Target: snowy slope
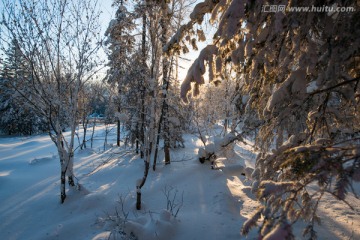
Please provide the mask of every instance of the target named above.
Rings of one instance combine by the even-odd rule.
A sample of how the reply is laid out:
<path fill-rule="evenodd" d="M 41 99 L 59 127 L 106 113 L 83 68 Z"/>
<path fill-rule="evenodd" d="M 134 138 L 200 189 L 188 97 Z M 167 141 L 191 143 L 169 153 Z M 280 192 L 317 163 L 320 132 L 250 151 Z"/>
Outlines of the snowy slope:
<path fill-rule="evenodd" d="M 81 190 L 70 189 L 64 204 L 59 204 L 59 162 L 54 145 L 47 135 L 28 137 L 0 138 L 0 239 L 107 239 L 115 236 L 114 231 L 110 234 L 117 224 L 121 226 L 123 222 L 116 222 L 116 211 L 122 216 L 120 197 L 124 200 L 124 212 L 128 214 L 126 224 L 128 230 L 132 228 L 140 239 L 195 239 L 246 239 L 239 234 L 242 224 L 257 205 L 254 197 L 250 190 L 250 183 L 237 170 L 239 165 L 253 166 L 255 156 L 248 145 L 239 144 L 232 159 L 228 159 L 218 164 L 223 166 L 218 170 L 211 170 L 210 164 L 200 164 L 196 157 L 197 149 L 202 143 L 193 136 L 187 135 L 185 139 L 186 148 L 172 151 L 172 164 L 167 166 L 160 163 L 156 172 L 150 170 L 147 181 L 142 190 L 143 210 L 137 211 L 134 206 L 136 195 L 135 188 L 136 180 L 143 176 L 143 161 L 129 149 L 119 148 L 110 148 L 104 152 L 102 148 L 104 129 L 98 126 L 96 148 L 76 152 L 74 169 L 77 180 L 81 185 Z M 328 197 L 322 205 L 320 213 L 323 221 L 323 226 L 318 228 L 320 239 L 360 239 L 360 230 L 359 203 L 355 212 Z M 162 210 L 167 208 L 166 198 L 164 194 L 165 188 L 173 194 L 177 191 L 176 203 L 183 202 L 176 219 L 168 217 Z M 295 232 L 300 237 L 302 227 L 299 223 Z M 257 233 L 254 229 L 247 238 L 254 239 Z M 358 200 L 350 196 L 349 202 L 356 204 Z"/>

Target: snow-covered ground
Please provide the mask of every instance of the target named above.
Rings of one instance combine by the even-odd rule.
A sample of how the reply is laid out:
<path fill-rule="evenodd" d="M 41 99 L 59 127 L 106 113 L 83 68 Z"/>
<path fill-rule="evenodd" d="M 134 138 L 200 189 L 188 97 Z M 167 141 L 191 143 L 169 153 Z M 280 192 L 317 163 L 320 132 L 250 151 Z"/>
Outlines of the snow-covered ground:
<path fill-rule="evenodd" d="M 114 237 L 121 239 L 121 234 L 115 234 L 114 228 L 124 229 L 128 232 L 133 230 L 139 239 L 173 239 L 177 240 L 226 239 L 246 239 L 239 234 L 242 224 L 257 206 L 254 195 L 250 191 L 250 183 L 238 171 L 238 165 L 253 166 L 255 158 L 251 148 L 247 145 L 238 144 L 235 149 L 235 155 L 230 159 L 224 160 L 218 170 L 212 170 L 209 164 L 200 164 L 196 157 L 197 149 L 202 144 L 195 136 L 185 135 L 186 148 L 172 151 L 172 163 L 166 167 L 160 161 L 156 171 L 150 170 L 147 181 L 142 190 L 143 209 L 139 211 L 135 210 L 136 191 L 135 187 L 137 179 L 142 178 L 144 163 L 131 149 L 113 147 L 103 151 L 104 127 L 97 127 L 95 148 L 75 152 L 75 168 L 76 182 L 81 185 L 80 191 L 73 189 L 68 190 L 64 205 L 59 202 L 59 186 L 60 166 L 55 147 L 46 134 L 30 137 L 0 137 L 0 239 L 106 239 Z M 353 212 L 345 205 L 328 196 L 322 204 L 320 210 L 322 226 L 318 227 L 319 239 L 360 239 L 360 207 L 356 198 L 350 196 L 348 200 L 357 209 Z M 167 206 L 166 192 L 170 195 L 169 199 L 174 205 L 173 214 L 180 207 L 176 218 L 163 211 Z M 295 229 L 296 236 L 301 239 L 301 223 Z M 256 239 L 257 231 L 252 230 L 247 238 Z M 110 135 L 109 142 L 114 142 L 114 135 Z"/>

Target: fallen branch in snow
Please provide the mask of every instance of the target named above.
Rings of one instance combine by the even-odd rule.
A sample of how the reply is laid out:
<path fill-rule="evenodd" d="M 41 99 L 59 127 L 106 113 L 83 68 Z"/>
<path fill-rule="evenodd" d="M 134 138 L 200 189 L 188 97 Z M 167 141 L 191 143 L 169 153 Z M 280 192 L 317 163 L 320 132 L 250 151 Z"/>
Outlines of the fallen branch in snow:
<path fill-rule="evenodd" d="M 209 161 L 216 158 L 216 153 L 227 147 L 231 144 L 236 141 L 241 141 L 245 144 L 247 144 L 243 139 L 241 135 L 241 134 L 236 135 L 232 132 L 223 137 L 222 139 L 218 139 L 218 141 L 214 143 L 210 143 L 206 145 L 205 144 L 205 148 L 199 148 L 198 157 L 200 162 L 203 163 L 207 160 Z"/>

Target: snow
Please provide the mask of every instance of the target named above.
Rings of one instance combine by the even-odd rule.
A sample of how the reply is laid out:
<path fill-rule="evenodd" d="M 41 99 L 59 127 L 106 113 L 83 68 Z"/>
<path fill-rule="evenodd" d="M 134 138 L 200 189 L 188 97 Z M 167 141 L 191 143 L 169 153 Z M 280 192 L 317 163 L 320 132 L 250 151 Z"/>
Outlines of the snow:
<path fill-rule="evenodd" d="M 242 1 L 231 1 L 225 12 L 223 14 L 219 24 L 218 31 L 215 33 L 214 38 L 219 36 L 223 36 L 226 39 L 230 39 L 234 37 L 234 36 L 237 32 L 238 26 L 240 26 L 240 21 L 244 14 L 244 2 Z M 223 6 L 219 5 L 220 9 Z"/>
<path fill-rule="evenodd" d="M 60 204 L 59 162 L 54 145 L 46 134 L 29 137 L 0 137 L 0 239 L 107 239 L 120 238 L 126 233 L 132 239 L 177 239 L 245 239 L 240 233 L 243 223 L 253 215 L 259 205 L 251 189 L 251 173 L 254 166 L 256 156 L 251 143 L 246 145 L 242 142 L 235 144 L 232 157 L 221 156 L 217 159 L 218 169 L 212 170 L 209 163 L 201 164 L 196 155 L 199 147 L 203 147 L 200 140 L 191 135 L 184 135 L 186 148 L 173 150 L 171 154 L 173 162 L 165 167 L 160 161 L 156 172 L 150 170 L 147 181 L 142 190 L 142 211 L 135 210 L 136 190 L 136 181 L 143 176 L 144 162 L 130 149 L 115 147 L 103 151 L 104 126 L 96 126 L 94 149 L 87 149 L 76 152 L 74 164 L 76 183 L 80 185 L 80 190 L 74 189 L 67 190 L 67 197 L 64 204 Z M 319 215 L 322 220 L 322 226 L 317 227 L 320 239 L 359 239 L 360 235 L 360 221 L 358 200 L 352 195 L 346 200 L 355 207 L 355 212 L 329 195 L 324 197 L 324 201 L 320 205 Z M 164 191 L 170 188 L 177 192 L 176 203 L 183 201 L 176 219 L 167 207 L 167 200 Z M 293 226 L 295 236 L 300 239 L 303 223 Z M 257 230 L 252 228 L 247 238 L 256 240 Z M 117 135 L 112 131 L 107 141 L 115 141 Z M 162 152 L 159 160 L 163 160 Z M 360 186 L 355 185 L 358 191 Z"/>
<path fill-rule="evenodd" d="M 200 24 L 203 20 L 205 14 L 209 12 L 215 7 L 217 3 L 211 0 L 204 0 L 204 1 L 199 3 L 195 6 L 193 11 L 190 15 L 190 19 Z"/>
<path fill-rule="evenodd" d="M 217 47 L 213 45 L 208 45 L 200 52 L 199 56 L 193 63 L 190 67 L 186 76 L 186 77 L 182 83 L 181 88 L 181 97 L 185 103 L 186 102 L 188 101 L 187 96 L 188 92 L 192 89 L 190 84 L 194 83 L 195 85 L 194 87 L 195 89 L 200 85 L 205 83 L 203 76 L 206 70 L 206 66 L 205 65 L 207 61 L 211 67 L 213 63 L 213 58 L 217 53 Z M 195 94 L 193 95 L 197 96 L 196 92 L 194 92 Z"/>
<path fill-rule="evenodd" d="M 157 219 L 149 218 L 151 219 L 138 219 L 138 221 L 131 221 L 127 222 L 125 229 L 126 229 L 126 233 L 130 235 L 132 231 L 139 240 L 159 240 L 163 239 L 165 240 L 171 238 L 175 228 L 176 221 L 172 219 L 170 214 L 167 210 L 162 210 L 159 215 Z"/>
<path fill-rule="evenodd" d="M 305 75 L 306 77 L 305 71 L 301 69 L 292 72 L 284 82 L 274 91 L 270 97 L 264 110 L 264 115 L 266 115 L 272 111 L 274 112 L 279 111 L 280 105 L 288 101 L 290 97 L 294 98 L 303 99 L 306 97 L 306 80 Z M 291 91 L 288 90 L 291 89 Z"/>
<path fill-rule="evenodd" d="M 269 233 L 264 237 L 264 240 L 274 240 L 289 239 L 289 225 L 287 224 L 283 224 L 286 226 L 278 225 Z"/>

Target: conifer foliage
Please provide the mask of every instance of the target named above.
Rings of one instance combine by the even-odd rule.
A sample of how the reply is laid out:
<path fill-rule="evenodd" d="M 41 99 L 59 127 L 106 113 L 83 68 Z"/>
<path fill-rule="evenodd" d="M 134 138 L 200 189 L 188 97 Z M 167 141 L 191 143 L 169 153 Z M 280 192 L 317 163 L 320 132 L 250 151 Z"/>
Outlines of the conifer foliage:
<path fill-rule="evenodd" d="M 165 164 L 170 164 L 170 148 L 182 145 L 182 127 L 180 121 L 174 115 L 179 115 L 180 101 L 173 100 L 175 91 L 173 73 L 175 68 L 174 57 L 167 55 L 163 48 L 167 43 L 169 37 L 181 23 L 182 19 L 177 13 L 184 11 L 184 1 L 177 0 L 171 1 L 148 1 L 125 2 L 115 0 L 113 6 L 117 8 L 115 19 L 111 21 L 106 32 L 109 63 L 108 80 L 118 91 L 116 103 L 118 107 L 117 115 L 122 117 L 122 122 L 128 131 L 125 141 L 135 147 L 136 153 L 140 153 L 140 157 L 144 159 L 144 176 L 136 183 L 138 200 L 136 208 L 141 209 L 141 189 L 145 184 L 149 171 L 151 159 L 153 159 L 153 170 L 156 170 L 157 160 L 161 148 L 160 139 L 164 140 L 164 148 Z M 126 7 L 133 4 L 134 8 Z M 120 129 L 120 124 L 118 119 L 118 129 Z"/>
<path fill-rule="evenodd" d="M 109 66 L 110 68 L 108 72 L 108 82 L 117 87 L 118 95 L 116 100 L 117 110 L 117 146 L 120 146 L 120 116 L 122 104 L 121 97 L 122 93 L 125 89 L 126 81 L 132 81 L 127 78 L 130 67 L 134 63 L 130 61 L 133 52 L 135 41 L 133 34 L 135 27 L 134 19 L 135 21 L 135 15 L 129 12 L 124 4 L 124 1 L 120 1 L 115 1 L 114 4 L 118 8 L 116 12 L 115 19 L 111 20 L 111 21 L 105 35 L 107 39 L 105 43 L 108 47 Z"/>
<path fill-rule="evenodd" d="M 213 43 L 204 48 L 189 70 L 187 76 L 182 85 L 182 99 L 187 102 L 189 92 L 193 89 L 193 95 L 198 94 L 198 87 L 205 82 L 203 76 L 208 65 L 209 81 L 223 80 L 226 68 L 232 68 L 239 82 L 238 99 L 242 99 L 243 108 L 239 113 L 244 124 L 241 135 L 246 136 L 256 136 L 256 145 L 260 150 L 256 162 L 256 168 L 253 174 L 253 190 L 263 205 L 243 227 L 243 235 L 263 216 L 259 234 L 262 239 L 292 239 L 291 227 L 300 217 L 309 223 L 303 234 L 313 239 L 317 237 L 314 225 L 318 219 L 316 214 L 317 208 L 324 194 L 331 194 L 337 199 L 345 201 L 346 195 L 353 190 L 351 185 L 353 181 L 359 181 L 360 165 L 359 143 L 360 131 L 359 85 L 360 45 L 359 4 L 355 1 L 276 1 L 275 6 L 284 6 L 285 11 L 263 11 L 270 3 L 266 1 L 228 0 L 207 0 L 195 6 L 188 23 L 182 26 L 167 44 L 166 50 L 170 53 L 186 49 L 194 35 L 201 39 L 202 33 L 193 29 L 203 22 L 205 14 L 211 14 L 210 22 L 217 24 L 217 30 L 213 37 Z M 348 12 L 301 12 L 291 11 L 292 7 L 309 6 L 321 6 L 325 4 L 335 7 L 339 6 L 348 8 Z M 309 187 L 314 183 L 318 185 L 315 191 Z"/>
<path fill-rule="evenodd" d="M 184 146 L 181 134 L 186 124 L 195 126 L 205 147 L 199 150 L 200 162 L 216 158 L 216 152 L 233 147 L 234 142 L 252 138 L 258 152 L 254 171 L 246 176 L 252 180 L 252 190 L 261 205 L 244 224 L 240 233 L 245 235 L 258 226 L 259 239 L 293 239 L 292 226 L 301 219 L 307 222 L 303 235 L 316 240 L 317 210 L 324 196 L 330 195 L 350 206 L 346 199 L 349 194 L 355 194 L 352 184 L 360 180 L 360 1 L 320 0 L 291 1 L 279 0 L 273 3 L 263 0 L 204 0 L 195 6 L 186 24 L 181 25 L 187 4 L 185 0 L 140 0 L 128 6 L 124 0 L 113 0 L 116 13 L 105 32 L 108 60 L 107 89 L 102 85 L 89 85 L 90 89 L 83 86 L 99 71 L 101 63 L 96 54 L 102 44 L 99 29 L 96 1 L 68 0 L 35 0 L 21 1 L 1 0 L 4 7 L 0 16 L 1 35 L 1 50 L 8 56 L 1 65 L 0 86 L 0 129 L 9 133 L 30 133 L 46 130 L 57 148 L 60 162 L 60 195 L 62 204 L 66 199 L 65 182 L 66 175 L 70 185 L 75 186 L 73 166 L 76 130 L 80 119 L 83 125 L 83 139 L 78 138 L 80 148 L 86 148 L 87 117 L 91 110 L 101 108 L 106 115 L 105 125 L 114 119 L 117 123 L 117 146 L 121 145 L 120 130 L 121 122 L 127 131 L 124 144 L 133 146 L 144 162 L 144 175 L 136 181 L 137 209 L 141 209 L 141 191 L 149 173 L 151 158 L 156 171 L 158 153 L 162 143 L 166 165 L 171 163 L 171 147 Z M 178 55 L 189 52 L 188 45 L 198 51 L 198 42 L 203 42 L 211 37 L 213 41 L 203 48 L 189 69 L 180 89 L 178 89 Z M 214 138 L 214 143 L 206 142 L 212 127 L 219 125 L 219 120 L 223 121 L 223 138 Z M 202 25 L 207 19 L 216 28 L 212 36 L 207 36 Z M 317 6 L 329 5 L 337 11 L 318 11 Z M 183 107 L 179 97 L 189 105 Z M 69 136 L 65 137 L 65 129 L 70 129 Z M 207 77 L 210 85 L 203 86 Z"/>
<path fill-rule="evenodd" d="M 0 132 L 10 135 L 15 134 L 30 135 L 37 133 L 46 131 L 46 123 L 42 116 L 32 109 L 32 108 L 21 96 L 14 88 L 22 89 L 23 94 L 25 94 L 29 97 L 30 93 L 28 89 L 28 85 L 24 84 L 31 79 L 31 75 L 29 71 L 29 67 L 22 53 L 16 40 L 12 40 L 6 52 L 6 58 L 0 71 Z"/>

